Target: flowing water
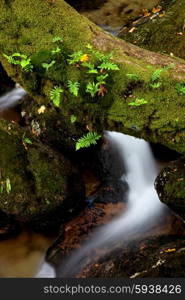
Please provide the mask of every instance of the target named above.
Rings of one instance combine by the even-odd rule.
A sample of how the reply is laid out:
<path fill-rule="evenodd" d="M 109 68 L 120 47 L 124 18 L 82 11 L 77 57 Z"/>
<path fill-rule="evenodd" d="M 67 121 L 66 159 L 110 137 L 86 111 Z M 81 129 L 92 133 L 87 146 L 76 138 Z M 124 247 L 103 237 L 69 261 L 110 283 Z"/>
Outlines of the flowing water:
<path fill-rule="evenodd" d="M 23 89 L 17 84 L 16 83 L 16 87 L 14 89 L 0 97 L 0 112 L 12 107 L 16 105 L 22 98 L 22 97 L 26 95 L 26 91 Z"/>
<path fill-rule="evenodd" d="M 80 249 L 73 253 L 65 265 L 60 267 L 58 273 L 59 277 L 72 277 L 85 267 L 87 262 L 89 263 L 89 257 L 93 257 L 96 249 L 100 249 L 105 247 L 112 249 L 117 242 L 121 241 L 125 243 L 131 240 L 136 236 L 141 235 L 152 228 L 163 211 L 164 205 L 159 200 L 156 192 L 154 188 L 154 181 L 157 175 L 157 169 L 149 144 L 143 140 L 119 133 L 115 132 L 108 132 L 107 135 L 110 140 L 120 149 L 126 170 L 125 175 L 123 174 L 122 179 L 127 181 L 129 187 L 128 200 L 128 208 L 122 215 L 94 233 L 93 238 L 85 243 Z"/>
<path fill-rule="evenodd" d="M 131 240 L 137 235 L 149 230 L 157 221 L 164 207 L 160 201 L 154 188 L 154 181 L 157 175 L 157 168 L 148 143 L 143 140 L 119 133 L 113 132 L 106 132 L 107 137 L 120 151 L 125 167 L 125 174 L 122 175 L 122 180 L 127 181 L 129 187 L 128 200 L 128 208 L 122 215 L 112 221 L 94 233 L 93 237 L 88 241 L 78 250 L 74 252 L 64 265 L 60 267 L 57 276 L 62 277 L 72 277 L 80 271 L 85 265 L 96 249 L 102 249 L 106 247 L 113 248 L 115 244 L 119 241 L 125 242 Z M 34 276 L 39 277 L 55 277 L 54 269 L 44 261 L 44 254 L 51 241 L 39 235 L 31 233 L 24 233 L 17 238 L 11 239 L 0 243 L 0 277 L 30 277 Z M 16 86 L 15 89 L 0 97 L 0 112 L 8 109 L 16 105 L 26 93 L 20 86 Z"/>

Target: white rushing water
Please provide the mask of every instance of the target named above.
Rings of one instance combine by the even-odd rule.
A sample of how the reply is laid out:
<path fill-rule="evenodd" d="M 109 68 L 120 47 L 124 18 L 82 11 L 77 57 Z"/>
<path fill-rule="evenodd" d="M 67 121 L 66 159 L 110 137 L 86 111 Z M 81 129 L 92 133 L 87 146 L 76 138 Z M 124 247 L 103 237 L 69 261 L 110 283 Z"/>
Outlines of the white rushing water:
<path fill-rule="evenodd" d="M 22 97 L 26 95 L 26 91 L 23 89 L 17 84 L 15 88 L 9 92 L 0 97 L 0 112 L 5 110 L 16 105 L 22 98 Z"/>
<path fill-rule="evenodd" d="M 121 152 L 122 157 L 126 170 L 126 174 L 123 175 L 122 179 L 126 180 L 129 186 L 128 201 L 128 207 L 126 211 L 122 213 L 119 217 L 95 232 L 92 238 L 88 241 L 78 250 L 74 252 L 68 260 L 65 265 L 61 266 L 58 273 L 59 277 L 72 277 L 82 269 L 87 264 L 87 257 L 89 263 L 89 257 L 93 257 L 97 248 L 100 249 L 106 247 L 111 250 L 114 244 L 119 241 L 126 242 L 131 241 L 137 234 L 137 236 L 147 231 L 156 224 L 160 215 L 163 210 L 164 206 L 159 200 L 156 192 L 154 188 L 154 181 L 157 175 L 157 169 L 149 144 L 143 140 L 119 133 L 115 132 L 108 132 L 107 136 Z"/>

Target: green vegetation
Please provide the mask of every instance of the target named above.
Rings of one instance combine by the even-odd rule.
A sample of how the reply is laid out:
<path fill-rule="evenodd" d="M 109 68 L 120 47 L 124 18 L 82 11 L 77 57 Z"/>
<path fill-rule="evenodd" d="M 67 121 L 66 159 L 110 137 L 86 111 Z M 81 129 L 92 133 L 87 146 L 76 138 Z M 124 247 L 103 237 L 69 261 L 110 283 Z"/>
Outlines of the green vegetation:
<path fill-rule="evenodd" d="M 90 97 L 95 97 L 95 96 L 99 90 L 99 83 L 91 82 L 89 82 L 86 87 L 86 92 L 90 94 L 92 96 Z"/>
<path fill-rule="evenodd" d="M 16 65 L 20 65 L 24 71 L 28 72 L 32 71 L 33 67 L 33 65 L 31 63 L 31 59 L 26 56 L 26 55 L 19 53 L 15 53 L 9 56 L 5 54 L 2 55 L 7 59 L 9 63 Z"/>
<path fill-rule="evenodd" d="M 92 145 L 95 145 L 97 142 L 101 137 L 102 136 L 95 132 L 91 132 L 87 133 L 87 135 L 85 135 L 79 139 L 76 143 L 76 150 L 78 150 L 82 148 L 88 147 Z"/>
<path fill-rule="evenodd" d="M 131 74 L 127 74 L 127 78 L 128 77 L 133 80 L 135 81 L 139 81 L 140 79 L 139 75 L 138 75 L 134 73 L 129 73 Z"/>
<path fill-rule="evenodd" d="M 158 70 L 154 71 L 151 77 L 151 81 L 154 82 L 158 80 L 159 80 L 160 77 L 162 72 L 163 72 L 163 69 L 156 69 Z"/>
<path fill-rule="evenodd" d="M 33 144 L 31 140 L 32 139 L 30 139 L 24 136 L 26 135 L 24 133 L 23 138 L 22 140 L 24 144 Z"/>
<path fill-rule="evenodd" d="M 177 83 L 176 86 L 176 90 L 177 90 L 179 94 L 185 94 L 185 84 L 181 83 Z"/>
<path fill-rule="evenodd" d="M 63 89 L 60 87 L 55 86 L 51 91 L 50 94 L 50 98 L 54 105 L 54 106 L 58 107 L 60 106 L 61 98 L 61 93 L 63 93 Z"/>
<path fill-rule="evenodd" d="M 52 60 L 51 63 L 47 64 L 49 63 L 42 63 L 42 67 L 46 69 L 48 72 L 49 68 L 50 68 L 57 62 L 54 60 Z"/>
<path fill-rule="evenodd" d="M 159 87 L 163 84 L 160 82 L 153 82 L 155 83 L 151 83 L 148 85 L 154 89 L 160 88 Z"/>
<path fill-rule="evenodd" d="M 72 124 L 76 122 L 77 118 L 75 115 L 71 115 L 70 120 Z"/>
<path fill-rule="evenodd" d="M 103 97 L 107 91 L 106 86 L 110 71 L 119 71 L 119 66 L 112 61 L 112 54 L 105 54 L 95 50 L 92 46 L 88 44 L 87 47 L 89 53 L 84 53 L 80 50 L 66 56 L 66 53 L 61 54 L 66 57 L 64 59 L 64 64 L 68 64 L 76 68 L 83 68 L 85 73 L 89 76 L 90 75 L 95 75 L 95 77 L 90 78 L 90 82 L 87 77 L 87 80 L 85 88 L 85 92 L 93 98 L 97 95 Z M 10 56 L 4 54 L 4 56 L 8 61 L 9 63 L 19 65 L 27 72 L 30 71 L 36 71 L 35 66 L 33 66 L 31 62 L 31 58 L 28 58 L 25 54 L 15 53 Z M 57 86 L 54 86 L 50 93 L 50 99 L 55 107 L 60 107 L 61 99 L 61 93 L 65 93 L 65 89 Z M 67 83 L 63 82 L 62 85 L 67 87 L 70 93 L 78 98 L 80 86 L 80 82 L 76 81 L 72 81 L 71 78 L 67 80 Z M 50 62 L 42 62 L 41 64 L 43 68 L 47 71 L 61 62 L 61 57 L 60 57 L 50 60 Z M 58 46 L 54 49 L 50 51 L 51 55 L 55 55 L 61 52 L 61 48 L 60 46 L 63 40 L 59 37 L 53 37 L 53 43 L 58 43 Z M 43 51 L 41 55 L 46 55 Z"/>
<path fill-rule="evenodd" d="M 77 97 L 78 95 L 80 84 L 79 82 L 73 82 L 70 80 L 69 79 L 67 86 L 68 84 L 68 86 L 70 93 Z"/>
<path fill-rule="evenodd" d="M 5 190 L 8 195 L 10 193 L 12 189 L 10 179 L 8 178 L 7 177 L 5 181 L 1 181 L 0 186 L 0 193 L 3 193 Z"/>
<path fill-rule="evenodd" d="M 52 43 L 62 42 L 62 38 L 58 36 L 54 37 L 52 41 L 54 42 Z"/>
<path fill-rule="evenodd" d="M 127 105 L 132 106 L 140 106 L 148 103 L 148 101 L 143 98 L 136 98 L 136 100 L 132 102 L 131 102 Z"/>

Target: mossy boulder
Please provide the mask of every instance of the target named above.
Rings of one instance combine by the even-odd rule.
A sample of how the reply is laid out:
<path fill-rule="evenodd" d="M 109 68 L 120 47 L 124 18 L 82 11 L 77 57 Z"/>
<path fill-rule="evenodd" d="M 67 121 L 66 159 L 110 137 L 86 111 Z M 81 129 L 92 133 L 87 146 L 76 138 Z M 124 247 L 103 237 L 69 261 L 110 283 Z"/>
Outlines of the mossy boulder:
<path fill-rule="evenodd" d="M 162 12 L 152 14 L 147 17 L 142 17 L 138 23 L 133 22 L 132 26 L 128 28 L 128 31 L 125 26 L 119 34 L 119 38 L 120 37 L 127 41 L 149 50 L 168 54 L 172 53 L 176 56 L 185 59 L 185 55 L 184 34 L 185 36 L 184 27 L 184 20 L 185 8 L 183 0 L 173 1 L 168 0 L 166 1 L 160 1 L 163 8 Z M 133 28 L 133 30 L 129 29 Z"/>
<path fill-rule="evenodd" d="M 179 216 L 185 221 L 185 158 L 182 158 L 178 160 L 173 162 L 168 166 L 163 169 L 157 178 L 155 184 L 156 189 L 158 193 L 160 200 L 167 205 Z"/>
<path fill-rule="evenodd" d="M 20 221 L 28 223 L 41 222 L 48 220 L 53 222 L 53 220 L 57 222 L 57 216 L 59 222 L 62 223 L 64 217 L 67 219 L 76 214 L 84 207 L 84 189 L 82 179 L 78 172 L 64 156 L 39 142 L 31 144 L 25 144 L 21 135 L 19 136 L 15 135 L 13 129 L 11 133 L 10 126 L 7 132 L 0 130 L 0 142 L 3 146 L 0 150 L 1 187 L 0 202 L 0 210 Z"/>
<path fill-rule="evenodd" d="M 100 133 L 104 130 L 114 130 L 146 139 L 151 142 L 162 144 L 181 153 L 185 153 L 185 139 L 184 118 L 185 114 L 184 95 L 176 90 L 177 83 L 185 84 L 185 66 L 183 61 L 141 49 L 105 33 L 86 18 L 80 15 L 64 1 L 60 0 L 51 1 L 33 0 L 26 0 L 20 1 L 0 2 L 0 60 L 8 73 L 15 81 L 20 83 L 34 98 L 38 106 L 45 105 L 48 112 L 35 118 L 41 120 L 44 140 L 50 140 L 51 144 L 55 144 L 56 134 L 57 138 L 56 146 L 62 148 L 69 147 L 74 149 L 76 141 L 81 135 L 91 130 Z M 110 72 L 106 85 L 107 92 L 93 97 L 86 93 L 86 84 L 95 78 L 82 68 L 68 63 L 69 56 L 78 50 L 87 55 L 87 44 L 91 45 L 105 55 L 112 52 L 113 60 L 119 65 L 120 71 Z M 2 54 L 11 55 L 16 52 L 24 54 L 30 58 L 33 65 L 33 72 L 25 72 L 20 66 L 10 64 Z M 47 71 L 42 68 L 42 63 L 50 63 L 53 59 L 52 51 L 57 47 L 53 42 L 53 37 L 62 37 L 61 52 L 55 56 L 56 64 Z M 54 107 L 50 99 L 50 93 L 54 86 L 61 86 L 64 90 L 60 107 Z M 79 97 L 74 97 L 67 88 L 68 80 L 81 82 Z M 155 84 L 160 84 L 155 88 L 151 87 L 151 78 L 156 69 L 162 69 L 161 76 Z M 138 100 L 144 100 L 144 105 L 133 106 L 129 104 Z M 70 124 L 70 118 L 72 114 L 76 116 L 77 122 Z M 136 74 L 138 79 L 129 78 L 127 74 Z M 178 0 L 179 6 L 182 0 Z M 60 138 L 65 135 L 65 139 Z"/>

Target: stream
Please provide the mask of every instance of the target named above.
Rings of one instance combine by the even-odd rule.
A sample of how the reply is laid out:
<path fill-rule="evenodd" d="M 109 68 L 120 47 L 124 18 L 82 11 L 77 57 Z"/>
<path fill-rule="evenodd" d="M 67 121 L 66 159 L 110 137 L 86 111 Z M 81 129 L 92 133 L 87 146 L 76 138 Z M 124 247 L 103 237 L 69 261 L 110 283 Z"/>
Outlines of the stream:
<path fill-rule="evenodd" d="M 157 223 L 159 218 L 165 209 L 165 205 L 160 202 L 154 187 L 154 181 L 157 175 L 157 166 L 153 157 L 149 144 L 143 140 L 139 139 L 123 134 L 115 132 L 107 132 L 107 138 L 111 140 L 120 151 L 122 153 L 122 157 L 126 170 L 121 179 L 127 181 L 129 187 L 128 198 L 128 203 L 127 210 L 122 213 L 119 217 L 110 222 L 99 230 L 95 231 L 93 237 L 88 241 L 67 260 L 65 265 L 62 265 L 58 272 L 58 277 L 72 277 L 77 274 L 86 266 L 86 262 L 90 263 L 93 261 L 89 261 L 89 257 L 94 257 L 93 253 L 98 249 L 108 248 L 112 250 L 114 246 L 121 240 L 125 244 L 136 237 L 141 236 L 152 228 Z"/>
<path fill-rule="evenodd" d="M 125 243 L 143 234 L 155 225 L 164 210 L 164 206 L 159 200 L 156 192 L 154 188 L 154 181 L 157 175 L 158 170 L 149 144 L 143 140 L 139 139 L 123 134 L 114 132 L 105 133 L 107 139 L 111 141 L 118 149 L 121 154 L 121 159 L 125 166 L 125 174 L 122 174 L 121 180 L 126 181 L 129 187 L 127 209 L 118 217 L 94 232 L 93 237 L 89 240 L 78 250 L 71 254 L 64 265 L 60 266 L 57 271 L 57 277 L 72 277 L 80 271 L 89 261 L 89 257 L 93 257 L 92 253 L 97 249 L 106 248 L 112 249 L 116 244 L 120 240 Z M 53 241 L 53 239 L 44 236 L 33 232 L 29 230 L 25 230 L 17 237 L 0 242 L 0 277 L 55 277 L 55 271 L 49 264 L 44 261 L 46 251 Z M 19 85 L 14 89 L 0 98 L 0 112 L 11 110 L 14 105 L 17 104 L 26 93 Z"/>

